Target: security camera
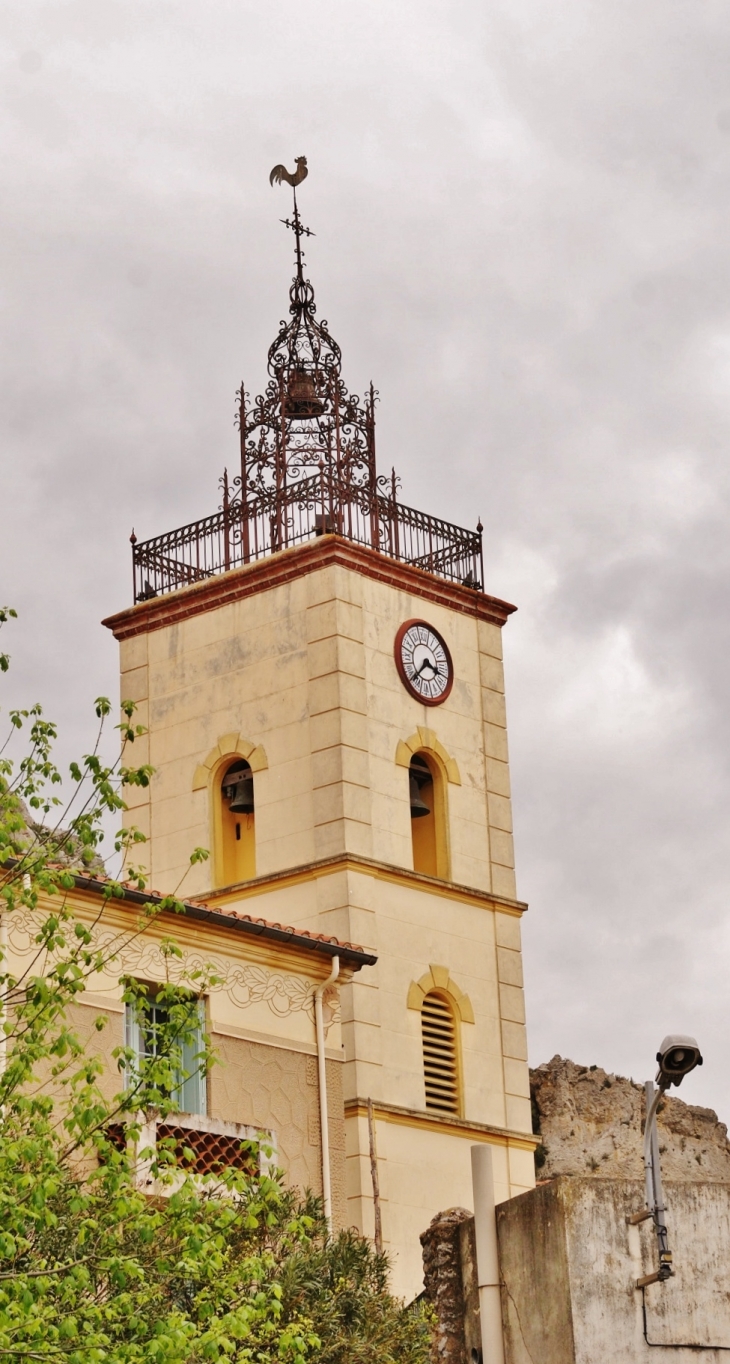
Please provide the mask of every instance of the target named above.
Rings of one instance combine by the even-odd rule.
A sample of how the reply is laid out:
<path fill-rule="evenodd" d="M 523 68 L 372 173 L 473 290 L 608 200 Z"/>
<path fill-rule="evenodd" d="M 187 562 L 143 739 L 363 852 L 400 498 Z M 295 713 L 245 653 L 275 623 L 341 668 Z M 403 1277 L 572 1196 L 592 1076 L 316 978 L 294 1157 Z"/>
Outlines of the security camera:
<path fill-rule="evenodd" d="M 693 1037 L 678 1035 L 670 1035 L 664 1038 L 656 1057 L 659 1067 L 657 1082 L 660 1088 L 665 1090 L 673 1084 L 679 1086 L 684 1076 L 704 1062 L 697 1042 Z"/>

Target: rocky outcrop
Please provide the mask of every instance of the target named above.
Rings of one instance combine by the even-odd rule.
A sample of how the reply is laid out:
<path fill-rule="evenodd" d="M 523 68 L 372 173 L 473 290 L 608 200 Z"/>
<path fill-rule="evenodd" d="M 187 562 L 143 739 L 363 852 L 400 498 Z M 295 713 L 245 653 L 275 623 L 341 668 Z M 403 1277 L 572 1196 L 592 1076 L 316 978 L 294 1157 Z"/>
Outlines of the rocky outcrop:
<path fill-rule="evenodd" d="M 12 813 L 23 825 L 14 832 L 11 848 L 15 856 L 28 858 L 29 870 L 37 854 L 42 864 L 65 868 L 82 874 L 95 875 L 106 875 L 105 865 L 100 855 L 93 849 L 84 846 L 76 833 L 59 828 L 51 828 L 34 819 L 25 802 L 16 797 L 8 797 L 0 815 L 8 819 L 9 811 L 7 802 L 12 800 Z"/>
<path fill-rule="evenodd" d="M 632 1080 L 609 1073 L 596 1066 L 581 1066 L 558 1056 L 530 1072 L 534 1129 L 542 1139 L 536 1155 L 537 1179 L 550 1179 L 560 1175 L 643 1178 L 642 1145 L 644 1110 L 643 1087 Z M 658 1111 L 658 1130 L 663 1177 L 667 1180 L 730 1181 L 730 1144 L 726 1128 L 713 1110 L 684 1103 L 680 1098 L 666 1096 Z"/>

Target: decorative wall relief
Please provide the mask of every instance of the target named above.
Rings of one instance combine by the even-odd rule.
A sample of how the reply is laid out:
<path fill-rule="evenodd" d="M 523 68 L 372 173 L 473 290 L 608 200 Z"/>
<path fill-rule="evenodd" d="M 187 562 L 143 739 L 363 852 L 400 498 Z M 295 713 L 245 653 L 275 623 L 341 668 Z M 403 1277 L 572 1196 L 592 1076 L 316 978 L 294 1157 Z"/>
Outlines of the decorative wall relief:
<path fill-rule="evenodd" d="M 237 1008 L 244 1009 L 263 1001 L 277 1017 L 283 1018 L 302 1011 L 314 1020 L 314 993 L 317 983 L 302 975 L 271 971 L 259 964 L 234 961 L 212 952 L 183 951 L 181 956 L 171 955 L 163 949 L 162 944 L 135 933 L 111 930 L 99 924 L 93 932 L 93 947 L 109 960 L 110 975 L 129 976 L 144 980 L 181 982 L 199 973 L 213 973 L 217 979 L 207 993 L 225 992 Z M 25 909 L 18 909 L 8 916 L 8 939 L 11 949 L 22 958 L 38 951 L 37 934 L 44 917 Z M 323 996 L 323 1013 L 326 1032 L 340 1015 L 339 992 L 331 986 Z"/>

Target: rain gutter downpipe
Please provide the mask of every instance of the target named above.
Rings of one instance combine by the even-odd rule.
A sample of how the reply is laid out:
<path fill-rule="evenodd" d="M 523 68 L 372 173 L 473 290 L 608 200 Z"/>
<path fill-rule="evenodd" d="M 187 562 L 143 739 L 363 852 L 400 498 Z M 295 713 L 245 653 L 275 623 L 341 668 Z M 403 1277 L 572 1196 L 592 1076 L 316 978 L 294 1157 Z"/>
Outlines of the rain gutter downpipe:
<path fill-rule="evenodd" d="M 326 989 L 337 980 L 339 975 L 340 961 L 338 956 L 333 956 L 330 975 L 315 989 L 314 1000 L 318 1070 L 319 1105 L 321 1137 L 323 1207 L 329 1233 L 332 1233 L 332 1206 L 330 1164 L 325 1049 L 325 1033 L 323 1015 L 323 996 Z"/>
<path fill-rule="evenodd" d="M 493 1163 L 491 1146 L 486 1144 L 472 1145 L 471 1152 L 478 1290 L 483 1363 L 488 1364 L 505 1364 L 501 1301 L 500 1271 L 496 1221 Z"/>

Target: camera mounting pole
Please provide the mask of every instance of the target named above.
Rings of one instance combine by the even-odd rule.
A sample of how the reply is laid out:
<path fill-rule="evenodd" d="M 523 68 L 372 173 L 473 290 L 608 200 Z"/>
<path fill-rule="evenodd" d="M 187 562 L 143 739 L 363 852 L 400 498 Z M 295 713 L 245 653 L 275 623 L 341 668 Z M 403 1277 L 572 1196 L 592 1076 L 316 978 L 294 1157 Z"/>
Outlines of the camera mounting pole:
<path fill-rule="evenodd" d="M 672 1254 L 669 1248 L 660 1165 L 659 1147 L 656 1120 L 659 1104 L 665 1092 L 672 1084 L 679 1085 L 686 1074 L 704 1062 L 695 1038 L 676 1035 L 670 1035 L 663 1040 L 657 1056 L 659 1067 L 657 1076 L 658 1088 L 649 1080 L 644 1086 L 646 1110 L 643 1151 L 646 1188 L 646 1208 L 626 1219 L 634 1226 L 652 1217 L 657 1238 L 659 1254 L 659 1269 L 637 1280 L 637 1288 L 643 1289 L 654 1282 L 663 1282 L 673 1275 Z"/>
<path fill-rule="evenodd" d="M 664 1281 L 673 1275 L 672 1254 L 669 1248 L 661 1176 L 656 1116 L 659 1104 L 667 1086 L 661 1084 L 656 1090 L 652 1081 L 647 1081 L 644 1087 L 646 1107 L 646 1115 L 644 1137 L 644 1159 L 647 1208 L 629 1219 L 632 1224 L 652 1217 L 657 1238 L 659 1254 L 659 1269 L 637 1281 L 637 1287 L 644 1287 L 651 1283 Z"/>

